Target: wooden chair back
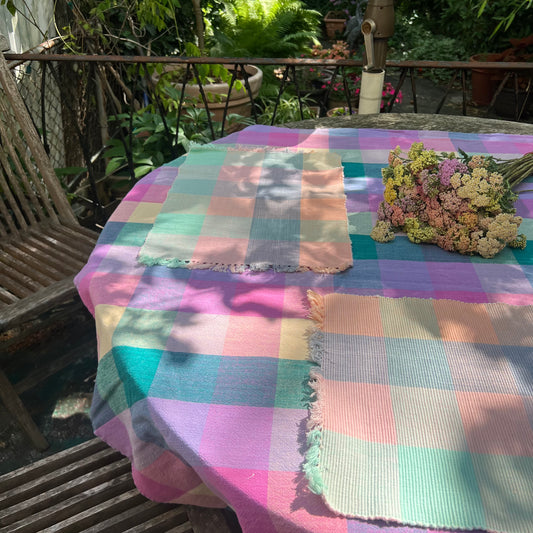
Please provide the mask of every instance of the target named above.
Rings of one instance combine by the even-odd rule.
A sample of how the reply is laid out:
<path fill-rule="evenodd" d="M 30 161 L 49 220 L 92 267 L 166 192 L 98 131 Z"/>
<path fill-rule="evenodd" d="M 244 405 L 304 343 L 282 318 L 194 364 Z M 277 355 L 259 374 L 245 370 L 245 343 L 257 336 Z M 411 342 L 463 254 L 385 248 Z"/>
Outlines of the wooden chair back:
<path fill-rule="evenodd" d="M 29 113 L 19 92 L 15 78 L 4 57 L 0 52 L 0 331 L 55 304 L 68 293 L 72 295 L 75 291 L 72 281 L 73 276 L 82 268 L 95 244 L 97 233 L 82 227 L 78 222 L 54 170 Z"/>

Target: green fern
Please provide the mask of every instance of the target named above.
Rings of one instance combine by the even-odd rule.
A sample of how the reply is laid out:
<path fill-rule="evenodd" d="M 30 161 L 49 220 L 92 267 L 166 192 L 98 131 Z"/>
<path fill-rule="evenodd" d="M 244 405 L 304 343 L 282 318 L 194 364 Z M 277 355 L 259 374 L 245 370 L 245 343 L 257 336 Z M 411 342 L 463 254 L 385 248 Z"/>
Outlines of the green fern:
<path fill-rule="evenodd" d="M 317 41 L 320 29 L 321 14 L 316 11 L 306 9 L 304 4 L 299 0 L 274 0 L 269 3 L 258 0 L 233 0 L 227 7 L 219 30 L 214 32 L 214 39 L 216 43 L 211 50 L 211 56 L 242 57 L 296 57 L 307 51 L 310 45 Z"/>

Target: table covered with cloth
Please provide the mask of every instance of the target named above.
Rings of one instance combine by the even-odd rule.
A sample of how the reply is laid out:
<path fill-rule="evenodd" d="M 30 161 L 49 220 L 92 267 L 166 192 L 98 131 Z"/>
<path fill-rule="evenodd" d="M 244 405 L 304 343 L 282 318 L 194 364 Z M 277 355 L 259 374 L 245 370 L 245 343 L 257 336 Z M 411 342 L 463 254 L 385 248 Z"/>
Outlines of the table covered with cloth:
<path fill-rule="evenodd" d="M 433 245 L 414 244 L 402 233 L 391 243 L 377 243 L 370 237 L 384 189 L 380 170 L 388 164 L 389 150 L 422 141 L 428 149 L 515 158 L 533 149 L 533 136 L 366 129 L 287 129 L 254 125 L 216 142 L 218 155 L 232 149 L 338 155 L 343 170 L 345 199 L 337 191 L 323 203 L 318 190 L 301 194 L 296 207 L 275 196 L 228 194 L 234 204 L 224 207 L 224 192 L 213 194 L 190 186 L 196 177 L 215 190 L 219 179 L 233 180 L 222 165 L 213 174 L 213 160 L 192 172 L 185 156 L 152 172 L 134 186 L 108 221 L 88 262 L 75 281 L 83 301 L 96 319 L 99 361 L 91 413 L 95 434 L 131 459 L 133 478 L 140 491 L 153 500 L 234 509 L 244 532 L 405 532 L 465 530 L 525 533 L 533 530 L 533 313 L 533 193 L 523 192 L 515 204 L 529 242 L 525 249 L 506 248 L 492 259 L 447 252 Z M 242 232 L 241 261 L 208 259 L 220 249 L 215 240 L 236 237 L 216 232 L 225 215 Z M 260 241 L 272 241 L 273 232 L 292 260 L 268 260 L 257 270 L 227 266 L 247 263 L 245 250 L 261 250 Z M 302 254 L 307 241 L 318 241 L 338 255 L 336 265 L 324 254 Z M 320 185 L 319 177 L 306 178 L 306 164 L 284 162 L 292 178 Z M 289 268 L 302 257 L 316 257 L 318 268 Z M 146 261 L 141 251 L 154 238 L 150 254 L 163 250 L 162 260 Z M 353 265 L 346 269 L 344 223 L 349 235 Z M 232 258 L 239 245 L 232 241 L 222 256 Z M 324 175 L 335 176 L 335 162 L 329 161 Z M 199 253 L 205 268 L 187 263 Z M 175 249 L 175 264 L 166 264 L 168 250 Z M 177 233 L 171 217 L 185 226 Z M 283 171 L 269 176 L 283 181 Z M 257 206 L 269 208 L 265 217 Z M 254 184 L 262 180 L 250 172 Z"/>

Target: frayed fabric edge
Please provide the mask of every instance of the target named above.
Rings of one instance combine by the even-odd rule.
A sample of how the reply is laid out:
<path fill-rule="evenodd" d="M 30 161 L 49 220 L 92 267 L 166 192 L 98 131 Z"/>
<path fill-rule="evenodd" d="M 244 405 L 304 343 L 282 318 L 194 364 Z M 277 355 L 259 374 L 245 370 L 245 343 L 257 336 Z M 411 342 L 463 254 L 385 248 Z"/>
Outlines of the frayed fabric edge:
<path fill-rule="evenodd" d="M 193 151 L 228 152 L 258 152 L 273 153 L 277 152 L 284 153 L 313 153 L 319 150 L 308 148 L 282 147 L 257 145 L 235 144 L 226 143 L 214 144 L 215 143 L 202 144 L 191 142 L 188 154 Z"/>
<path fill-rule="evenodd" d="M 304 272 L 311 271 L 322 274 L 332 274 L 340 272 L 352 266 L 351 264 L 345 264 L 335 267 L 300 266 L 290 265 L 277 265 L 266 262 L 262 262 L 246 264 L 229 264 L 223 263 L 201 262 L 186 260 L 182 260 L 175 258 L 157 258 L 143 254 L 139 254 L 137 258 L 138 262 L 147 266 L 164 266 L 170 268 L 181 268 L 218 271 L 235 273 L 254 272 L 258 273 L 272 270 L 276 272 L 285 273 Z"/>
<path fill-rule="evenodd" d="M 311 368 L 308 383 L 311 390 L 309 397 L 309 417 L 307 423 L 307 449 L 303 466 L 303 470 L 308 481 L 309 489 L 317 495 L 323 495 L 325 488 L 320 466 L 323 434 L 323 412 L 324 398 L 322 364 L 324 349 L 324 300 L 323 296 L 309 289 L 307 296 L 310 307 L 309 318 L 313 319 L 313 325 L 308 331 L 308 355 L 310 360 L 318 365 Z"/>

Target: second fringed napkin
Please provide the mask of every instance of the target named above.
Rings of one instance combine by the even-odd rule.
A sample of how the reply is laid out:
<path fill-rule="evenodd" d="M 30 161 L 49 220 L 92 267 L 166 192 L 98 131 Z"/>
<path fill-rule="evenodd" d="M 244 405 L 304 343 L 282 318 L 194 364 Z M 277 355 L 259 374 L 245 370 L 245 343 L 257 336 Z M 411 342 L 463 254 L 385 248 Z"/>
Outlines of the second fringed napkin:
<path fill-rule="evenodd" d="M 343 173 L 340 156 L 323 150 L 319 151 L 216 145 L 194 146 L 177 171 L 177 175 L 153 227 L 140 251 L 139 260 L 142 264 L 199 269 L 231 270 L 235 272 L 273 270 L 288 272 L 311 270 L 316 272 L 333 273 L 342 271 L 353 265 L 343 183 Z"/>
<path fill-rule="evenodd" d="M 316 326 L 310 334 L 310 355 L 319 365 L 312 370 L 311 385 L 315 392 L 309 422 L 307 462 L 305 468 L 311 490 L 321 495 L 332 510 L 344 516 L 392 521 L 426 527 L 513 533 L 530 533 L 533 519 L 533 307 L 498 304 L 473 304 L 447 300 L 427 300 L 412 298 L 390 298 L 335 294 L 323 296 L 310 291 L 311 314 Z"/>

